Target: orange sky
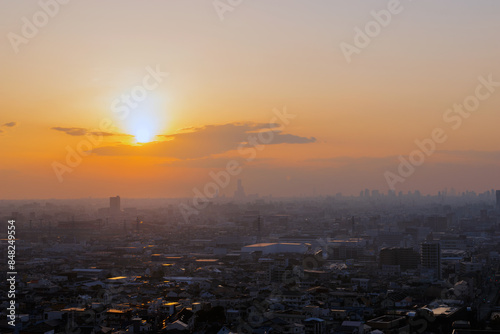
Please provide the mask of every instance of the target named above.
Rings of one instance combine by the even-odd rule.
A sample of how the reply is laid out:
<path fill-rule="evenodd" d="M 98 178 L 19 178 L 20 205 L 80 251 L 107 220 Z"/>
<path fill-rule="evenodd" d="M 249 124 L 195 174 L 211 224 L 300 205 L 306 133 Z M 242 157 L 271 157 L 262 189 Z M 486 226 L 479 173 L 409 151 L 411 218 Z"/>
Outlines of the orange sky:
<path fill-rule="evenodd" d="M 202 188 L 210 179 L 209 173 L 224 170 L 228 161 L 236 160 L 242 169 L 220 193 L 232 196 L 238 178 L 242 179 L 248 193 L 282 196 L 343 193 L 356 194 L 363 188 L 389 190 L 384 172 L 397 172 L 400 156 L 407 157 L 416 149 L 415 140 L 429 139 L 434 128 L 442 128 L 448 136 L 413 174 L 394 187 L 397 191 L 419 190 L 428 194 L 447 188 L 482 191 L 500 187 L 500 150 L 498 137 L 500 86 L 495 89 L 455 131 L 442 117 L 447 110 L 475 93 L 481 76 L 500 83 L 500 47 L 498 41 L 500 2 L 492 0 L 473 3 L 466 1 L 401 1 L 401 12 L 392 15 L 391 22 L 347 63 L 340 47 L 341 42 L 354 44 L 355 30 L 374 20 L 371 12 L 387 9 L 389 1 L 354 2 L 246 1 L 219 16 L 211 1 L 180 2 L 98 1 L 59 3 L 54 0 L 38 2 L 5 2 L 0 5 L 0 28 L 5 37 L 0 43 L 1 63 L 0 172 L 1 198 L 48 198 L 103 197 L 118 194 L 124 197 L 164 197 L 191 196 L 195 187 Z M 256 157 L 248 162 L 248 154 L 242 154 L 248 138 L 263 130 L 274 139 L 256 151 Z M 25 38 L 26 20 L 43 19 L 41 3 L 59 7 L 31 38 Z M 131 100 L 126 117 L 118 108 L 126 106 L 122 96 L 146 91 L 144 100 Z M 87 154 L 69 167 L 66 149 L 77 150 L 80 144 Z M 97 144 L 85 147 L 86 133 L 98 136 L 104 134 Z M 169 74 L 156 81 L 151 74 L 155 68 Z M 284 111 L 294 118 L 278 119 L 274 110 Z M 24 39 L 22 44 L 13 44 L 14 35 Z M 138 138 L 153 142 L 136 144 Z"/>

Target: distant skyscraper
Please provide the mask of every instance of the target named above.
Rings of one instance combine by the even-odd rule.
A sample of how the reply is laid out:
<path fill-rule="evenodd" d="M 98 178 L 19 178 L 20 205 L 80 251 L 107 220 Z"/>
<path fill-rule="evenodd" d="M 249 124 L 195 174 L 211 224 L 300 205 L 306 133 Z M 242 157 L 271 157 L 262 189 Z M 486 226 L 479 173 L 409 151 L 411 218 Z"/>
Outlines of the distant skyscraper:
<path fill-rule="evenodd" d="M 496 190 L 496 206 L 499 210 L 500 208 L 500 190 Z"/>
<path fill-rule="evenodd" d="M 241 200 L 245 198 L 246 196 L 244 189 L 242 185 L 242 183 L 241 179 L 238 179 L 238 182 L 236 191 L 234 193 L 234 198 L 238 200 Z"/>
<path fill-rule="evenodd" d="M 121 210 L 120 197 L 118 196 L 114 197 L 110 197 L 110 213 L 112 214 L 116 214 L 120 212 Z"/>
<path fill-rule="evenodd" d="M 262 221 L 262 216 L 259 215 L 257 219 L 257 243 L 260 243 L 261 241 L 262 229 L 263 219 Z"/>
<path fill-rule="evenodd" d="M 422 267 L 434 270 L 435 272 L 436 278 L 441 279 L 441 248 L 439 242 L 425 242 L 421 244 L 421 263 Z"/>

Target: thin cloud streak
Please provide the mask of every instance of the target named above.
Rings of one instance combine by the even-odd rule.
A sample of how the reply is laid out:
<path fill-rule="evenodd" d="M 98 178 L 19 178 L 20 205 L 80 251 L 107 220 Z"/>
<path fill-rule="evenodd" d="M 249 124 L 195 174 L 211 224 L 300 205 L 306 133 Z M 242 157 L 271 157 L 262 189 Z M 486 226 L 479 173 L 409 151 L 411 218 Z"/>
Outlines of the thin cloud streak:
<path fill-rule="evenodd" d="M 50 129 L 54 130 L 59 131 L 71 136 L 83 136 L 88 135 L 103 136 L 107 137 L 114 136 L 127 136 L 131 137 L 132 135 L 118 133 L 114 133 L 98 131 L 90 131 L 84 128 L 78 127 L 53 127 Z"/>

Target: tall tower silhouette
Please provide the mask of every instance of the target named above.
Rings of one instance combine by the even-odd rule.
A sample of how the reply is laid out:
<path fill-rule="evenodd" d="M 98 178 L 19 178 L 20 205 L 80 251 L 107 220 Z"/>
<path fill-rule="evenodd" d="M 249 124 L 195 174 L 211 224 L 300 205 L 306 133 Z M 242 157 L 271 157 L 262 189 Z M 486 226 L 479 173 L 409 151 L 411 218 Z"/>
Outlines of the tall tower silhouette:
<path fill-rule="evenodd" d="M 245 198 L 246 196 L 244 189 L 242 185 L 242 183 L 241 179 L 238 179 L 237 188 L 235 192 L 234 193 L 234 199 L 239 200 L 241 200 Z"/>
<path fill-rule="evenodd" d="M 257 219 L 257 243 L 260 243 L 261 241 L 262 233 L 262 217 L 260 214 Z"/>

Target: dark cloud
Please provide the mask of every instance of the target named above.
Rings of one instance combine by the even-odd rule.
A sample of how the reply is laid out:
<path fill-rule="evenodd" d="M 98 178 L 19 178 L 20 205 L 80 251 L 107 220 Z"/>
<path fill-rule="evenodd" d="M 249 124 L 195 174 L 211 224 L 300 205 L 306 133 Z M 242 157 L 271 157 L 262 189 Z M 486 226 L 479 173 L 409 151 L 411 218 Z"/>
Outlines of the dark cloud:
<path fill-rule="evenodd" d="M 148 143 L 140 146 L 127 145 L 109 146 L 97 148 L 93 152 L 99 155 L 118 156 L 155 156 L 170 157 L 180 159 L 197 159 L 238 149 L 238 147 L 243 146 L 282 144 L 302 144 L 315 142 L 315 138 L 310 138 L 287 134 L 283 134 L 279 124 L 271 123 L 230 123 L 221 125 L 211 125 L 195 128 L 183 129 L 184 132 L 168 135 L 159 136 L 166 139 L 165 141 Z"/>
<path fill-rule="evenodd" d="M 282 134 L 278 131 L 262 131 L 262 135 L 264 138 L 268 138 L 266 137 L 272 138 L 270 145 L 271 144 L 301 144 L 312 143 L 316 142 L 316 138 L 312 137 L 308 138 L 290 134 Z"/>
<path fill-rule="evenodd" d="M 51 129 L 58 131 L 60 131 L 72 136 L 82 136 L 86 134 L 87 134 L 87 129 L 83 128 L 75 127 L 66 128 L 68 127 L 52 127 Z"/>
<path fill-rule="evenodd" d="M 106 136 L 104 137 L 111 136 L 131 136 L 133 135 L 123 134 L 118 134 L 107 132 L 93 131 L 88 133 L 93 135 L 100 136 Z"/>
<path fill-rule="evenodd" d="M 117 134 L 108 132 L 94 131 L 88 131 L 87 129 L 78 127 L 52 127 L 51 129 L 62 132 L 66 133 L 67 135 L 74 136 L 83 136 L 89 134 L 89 135 L 102 136 L 130 136 L 132 135 L 124 134 Z"/>
<path fill-rule="evenodd" d="M 8 122 L 3 124 L 0 126 L 7 128 L 12 128 L 16 126 L 17 124 L 17 122 Z M 0 134 L 7 134 L 9 130 L 6 130 L 0 129 Z"/>

